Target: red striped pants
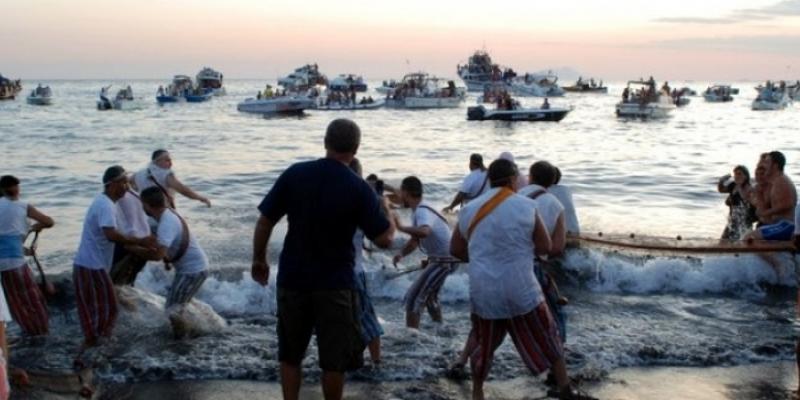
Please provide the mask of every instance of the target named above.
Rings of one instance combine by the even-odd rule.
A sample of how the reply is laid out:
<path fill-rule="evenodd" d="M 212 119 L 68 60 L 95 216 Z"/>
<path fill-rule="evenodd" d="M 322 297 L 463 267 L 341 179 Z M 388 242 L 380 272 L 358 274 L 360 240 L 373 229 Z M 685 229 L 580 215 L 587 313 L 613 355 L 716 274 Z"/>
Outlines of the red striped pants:
<path fill-rule="evenodd" d="M 17 268 L 0 272 L 0 277 L 11 315 L 20 326 L 24 334 L 31 336 L 48 335 L 49 328 L 48 313 L 44 297 L 34 279 L 29 265 L 25 264 Z"/>
<path fill-rule="evenodd" d="M 110 337 L 118 314 L 116 296 L 112 282 L 108 273 L 105 269 L 97 270 L 81 267 L 76 265 L 73 274 L 76 292 L 77 309 L 82 329 L 88 343 L 94 343 L 99 336 Z"/>

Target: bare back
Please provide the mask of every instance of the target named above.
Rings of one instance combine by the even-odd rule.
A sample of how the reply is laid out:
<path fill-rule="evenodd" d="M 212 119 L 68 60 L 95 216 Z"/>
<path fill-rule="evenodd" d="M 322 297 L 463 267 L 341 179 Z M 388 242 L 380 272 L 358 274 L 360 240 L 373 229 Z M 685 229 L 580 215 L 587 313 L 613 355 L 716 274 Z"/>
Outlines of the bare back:
<path fill-rule="evenodd" d="M 775 223 L 782 220 L 794 221 L 794 212 L 797 201 L 797 194 L 796 189 L 791 179 L 786 174 L 781 174 L 771 180 L 769 189 L 765 196 L 765 200 L 767 205 L 771 211 L 770 215 L 766 217 L 766 223 Z"/>

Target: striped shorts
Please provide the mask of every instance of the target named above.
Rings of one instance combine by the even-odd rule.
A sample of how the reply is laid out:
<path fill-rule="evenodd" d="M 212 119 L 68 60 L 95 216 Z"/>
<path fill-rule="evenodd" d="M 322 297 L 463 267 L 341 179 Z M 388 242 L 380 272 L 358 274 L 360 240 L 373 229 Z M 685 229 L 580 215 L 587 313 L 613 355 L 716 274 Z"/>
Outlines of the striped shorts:
<path fill-rule="evenodd" d="M 48 313 L 44 296 L 35 281 L 31 270 L 26 263 L 19 267 L 14 269 L 0 272 L 4 291 L 12 317 L 20 326 L 24 334 L 30 336 L 48 335 L 49 328 Z"/>
<path fill-rule="evenodd" d="M 356 291 L 358 298 L 358 319 L 361 325 L 361 334 L 364 344 L 368 344 L 376 338 L 382 336 L 384 332 L 377 318 L 366 284 L 366 275 L 363 271 L 356 274 Z"/>
<path fill-rule="evenodd" d="M 450 262 L 433 262 L 426 267 L 408 290 L 404 298 L 406 312 L 418 314 L 425 305 L 431 314 L 440 313 L 440 307 L 438 299 L 438 295 L 447 277 L 454 271 L 457 264 Z"/>
<path fill-rule="evenodd" d="M 488 376 L 491 366 L 495 350 L 501 345 L 507 332 L 511 337 L 513 342 L 524 363 L 535 376 L 547 370 L 556 362 L 563 357 L 563 349 L 559 338 L 557 326 L 546 304 L 543 302 L 529 313 L 509 319 L 501 319 L 495 320 L 483 319 L 476 315 L 472 314 L 472 330 L 471 335 L 475 335 L 476 346 L 470 354 L 471 368 L 473 381 L 478 380 L 484 381 Z"/>
<path fill-rule="evenodd" d="M 73 275 L 79 319 L 87 342 L 93 342 L 100 336 L 110 337 L 118 314 L 116 294 L 108 272 L 104 269 L 96 270 L 75 265 Z"/>
<path fill-rule="evenodd" d="M 180 304 L 188 304 L 199 290 L 204 282 L 207 278 L 208 274 L 207 269 L 199 272 L 186 274 L 180 273 L 176 273 L 168 294 L 167 296 L 165 308 L 169 308 L 173 305 Z"/>

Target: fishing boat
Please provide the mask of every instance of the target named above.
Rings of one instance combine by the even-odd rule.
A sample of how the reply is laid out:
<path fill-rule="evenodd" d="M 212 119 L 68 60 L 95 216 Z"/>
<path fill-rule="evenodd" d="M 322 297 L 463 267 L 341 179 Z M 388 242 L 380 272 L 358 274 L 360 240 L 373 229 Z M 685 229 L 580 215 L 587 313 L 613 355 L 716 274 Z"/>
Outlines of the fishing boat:
<path fill-rule="evenodd" d="M 330 90 L 363 92 L 367 91 L 368 87 L 361 76 L 350 74 L 341 74 L 329 81 L 328 87 Z"/>
<path fill-rule="evenodd" d="M 467 111 L 467 120 L 474 121 L 492 120 L 515 121 L 545 121 L 558 122 L 564 118 L 573 108 L 561 108 L 557 107 L 547 108 L 531 108 L 515 107 L 511 109 L 489 109 L 483 105 L 477 105 L 479 106 L 469 107 Z"/>
<path fill-rule="evenodd" d="M 315 108 L 315 100 L 305 95 L 297 94 L 291 94 L 284 96 L 278 96 L 267 98 L 248 98 L 237 104 L 237 110 L 241 112 L 264 114 L 300 114 L 306 109 Z"/>
<path fill-rule="evenodd" d="M 590 78 L 588 82 L 583 80 L 580 76 L 573 86 L 565 86 L 561 88 L 566 92 L 589 93 L 600 93 L 604 94 L 608 93 L 608 89 L 605 85 L 604 87 L 602 79 L 599 83 L 595 82 L 594 78 Z"/>
<path fill-rule="evenodd" d="M 457 65 L 457 72 L 459 76 L 465 83 L 468 91 L 481 92 L 486 84 L 498 82 L 510 82 L 517 74 L 510 68 L 505 68 L 493 63 L 491 58 L 485 50 L 479 50 L 469 57 L 467 64 L 463 65 Z"/>
<path fill-rule="evenodd" d="M 622 99 L 616 106 L 616 113 L 617 117 L 630 118 L 655 119 L 667 118 L 676 107 L 669 93 L 656 90 L 656 83 L 651 77 L 649 81 L 629 81 L 623 92 Z"/>
<path fill-rule="evenodd" d="M 108 98 L 108 91 L 111 87 L 110 85 L 101 89 L 97 105 L 98 110 L 127 110 L 141 108 L 141 102 L 135 100 L 131 86 L 128 86 L 119 90 L 113 99 Z"/>
<path fill-rule="evenodd" d="M 207 90 L 212 92 L 216 96 L 226 95 L 226 91 L 223 85 L 223 74 L 209 67 L 204 67 L 196 76 L 196 82 L 198 88 L 205 91 Z"/>
<path fill-rule="evenodd" d="M 522 96 L 547 97 L 559 97 L 564 95 L 565 91 L 557 83 L 558 77 L 552 74 L 531 74 L 527 73 L 523 76 L 514 78 L 511 82 L 511 90 L 515 95 Z"/>
<path fill-rule="evenodd" d="M 185 75 L 175 75 L 172 82 L 165 90 L 163 87 L 159 87 L 157 94 L 156 99 L 159 104 L 180 102 L 186 100 L 186 96 L 193 90 L 194 86 L 190 77 Z"/>
<path fill-rule="evenodd" d="M 325 75 L 320 73 L 317 63 L 313 64 L 308 64 L 301 67 L 297 68 L 291 73 L 285 77 L 279 79 L 278 84 L 290 90 L 311 87 L 318 85 L 326 85 L 328 81 Z"/>
<path fill-rule="evenodd" d="M 710 86 L 704 91 L 703 95 L 704 99 L 708 102 L 728 102 L 733 101 L 733 94 L 730 85 L 720 84 L 716 84 L 711 86 Z"/>
<path fill-rule="evenodd" d="M 386 94 L 395 89 L 399 83 L 396 80 L 392 79 L 387 81 L 385 80 L 383 81 L 381 86 L 380 86 L 375 89 L 378 93 L 382 94 Z"/>
<path fill-rule="evenodd" d="M 0 100 L 14 100 L 17 95 L 22 91 L 22 86 L 20 80 L 11 80 L 2 76 L 0 73 Z"/>
<path fill-rule="evenodd" d="M 53 100 L 52 89 L 48 86 L 42 86 L 40 83 L 30 94 L 27 98 L 27 103 L 33 105 L 51 105 Z"/>
<path fill-rule="evenodd" d="M 442 79 L 430 76 L 427 73 L 421 72 L 406 75 L 401 82 L 394 90 L 387 94 L 386 105 L 388 107 L 412 109 L 458 108 L 464 102 L 466 95 L 466 91 L 462 88 L 456 87 L 455 83 L 451 80 L 444 84 Z"/>
<path fill-rule="evenodd" d="M 792 101 L 785 83 L 779 86 L 775 86 L 772 82 L 767 82 L 766 85 L 757 87 L 758 95 L 753 101 L 751 107 L 755 111 L 767 111 L 782 110 L 786 108 Z"/>

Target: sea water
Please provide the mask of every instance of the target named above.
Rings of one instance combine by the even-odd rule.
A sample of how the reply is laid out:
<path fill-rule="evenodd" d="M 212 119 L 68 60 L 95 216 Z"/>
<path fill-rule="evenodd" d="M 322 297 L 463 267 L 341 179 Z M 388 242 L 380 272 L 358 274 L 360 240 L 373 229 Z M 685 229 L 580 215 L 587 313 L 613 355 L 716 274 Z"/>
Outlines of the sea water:
<path fill-rule="evenodd" d="M 483 153 L 487 164 L 505 150 L 513 153 L 523 172 L 535 161 L 547 160 L 561 168 L 564 184 L 572 188 L 583 231 L 711 238 L 720 236 L 728 214 L 723 195 L 716 192 L 717 179 L 741 163 L 753 170 L 760 153 L 779 149 L 787 156 L 789 177 L 797 178 L 800 149 L 794 137 L 800 112 L 795 106 L 780 112 L 751 112 L 755 82 L 737 82 L 742 94 L 731 103 L 707 103 L 699 96 L 664 121 L 621 120 L 613 114 L 623 84 L 611 84 L 609 95 L 576 94 L 550 100 L 552 106 L 576 107 L 561 123 L 466 122 L 466 107 L 475 103 L 474 95 L 459 109 L 417 111 L 307 112 L 301 116 L 268 118 L 236 112 L 236 103 L 262 89 L 267 80 L 226 81 L 228 95 L 200 104 L 156 105 L 154 97 L 159 81 L 50 81 L 55 104 L 45 107 L 28 106 L 24 101 L 0 102 L 0 174 L 14 174 L 22 180 L 22 197 L 56 220 L 56 226 L 42 234 L 38 254 L 49 274 L 68 273 L 78 243 L 83 216 L 92 198 L 102 190 L 100 179 L 106 167 L 119 163 L 131 172 L 145 167 L 154 149 L 170 149 L 178 179 L 212 200 L 212 208 L 179 196 L 178 206 L 209 256 L 212 274 L 197 296 L 228 320 L 229 327 L 221 333 L 175 343 L 164 329 L 121 332 L 126 340 L 111 344 L 95 366 L 101 379 L 119 381 L 207 378 L 277 380 L 275 321 L 275 273 L 286 222 L 279 224 L 270 243 L 271 283 L 266 289 L 249 278 L 252 234 L 258 214 L 256 207 L 280 173 L 292 163 L 324 156 L 323 136 L 326 125 L 337 116 L 354 119 L 363 130 L 359 155 L 366 174 L 375 173 L 392 185 L 414 174 L 423 180 L 426 201 L 440 209 L 450 202 L 467 171 L 469 153 Z M 738 365 L 792 359 L 795 274 L 790 258 L 777 271 L 754 255 L 690 257 L 611 253 L 593 249 L 575 249 L 566 255 L 561 289 L 569 299 L 567 357 L 570 371 L 588 379 L 601 379 L 617 368 L 643 366 L 715 366 Z M 464 267 L 447 279 L 441 294 L 445 322 L 439 326 L 425 316 L 419 332 L 404 328 L 402 297 L 417 275 L 397 276 L 390 259 L 406 238 L 399 233 L 392 251 L 376 251 L 366 257 L 369 287 L 385 330 L 382 370 L 355 373 L 353 379 L 404 381 L 439 377 L 461 348 L 469 330 L 468 281 Z M 18 341 L 13 348 L 18 361 L 42 368 L 68 368 L 81 337 L 73 304 L 51 307 L 51 336 L 44 341 Z M 130 111 L 97 111 L 95 105 L 100 88 L 111 83 L 118 87 L 131 84 L 143 107 Z M 491 379 L 511 379 L 528 373 L 508 342 L 499 349 Z M 173 275 L 154 262 L 140 275 L 136 286 L 164 296 Z M 413 268 L 420 255 L 405 259 L 401 268 Z M 313 367 L 317 360 L 313 343 L 306 366 Z M 701 92 L 708 84 L 690 81 L 687 85 Z M 537 106 L 542 99 L 522 99 L 524 105 Z M 317 379 L 316 368 L 306 368 L 312 381 Z M 11 337 L 18 336 L 18 329 L 12 324 Z M 408 223 L 408 212 L 399 213 Z"/>

